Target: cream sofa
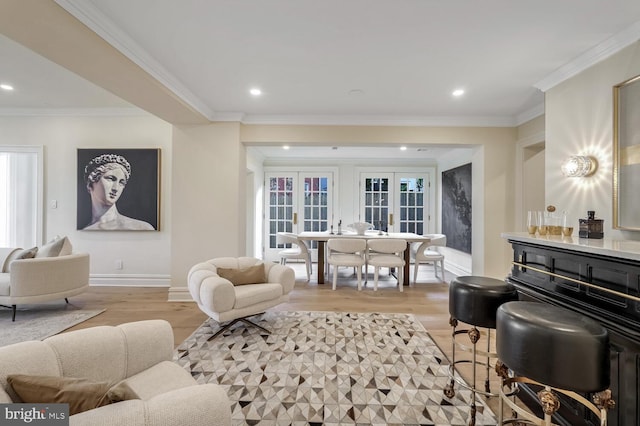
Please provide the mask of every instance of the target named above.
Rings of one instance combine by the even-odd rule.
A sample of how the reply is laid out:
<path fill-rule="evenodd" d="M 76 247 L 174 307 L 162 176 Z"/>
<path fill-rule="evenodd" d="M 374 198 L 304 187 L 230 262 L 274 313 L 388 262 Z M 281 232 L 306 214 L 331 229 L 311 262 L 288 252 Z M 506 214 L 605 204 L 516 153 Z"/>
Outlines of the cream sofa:
<path fill-rule="evenodd" d="M 13 320 L 15 320 L 17 305 L 28 304 L 34 304 L 63 299 L 80 294 L 89 288 L 89 277 L 90 259 L 88 253 L 71 254 L 52 257 L 41 257 L 9 260 L 18 249 L 10 248 L 0 248 L 0 261 L 3 267 L 0 277 L 0 305 L 11 307 L 13 311 Z"/>
<path fill-rule="evenodd" d="M 231 421 L 230 403 L 222 387 L 214 384 L 198 385 L 188 372 L 172 361 L 174 338 L 170 324 L 163 320 L 150 320 L 123 324 L 115 327 L 101 326 L 59 334 L 40 341 L 31 341 L 0 347 L 0 403 L 23 402 L 6 382 L 9 374 L 20 374 L 83 378 L 97 382 L 117 383 L 124 380 L 140 399 L 131 399 L 99 407 L 70 416 L 70 425 L 105 426 L 114 425 L 193 426 L 230 425 Z"/>
<path fill-rule="evenodd" d="M 268 331 L 254 323 L 250 322 L 246 317 L 256 315 L 289 299 L 289 293 L 293 290 L 295 283 L 295 275 L 293 270 L 289 267 L 271 262 L 264 262 L 260 259 L 249 257 L 223 257 L 209 260 L 195 265 L 191 268 L 188 274 L 188 287 L 191 295 L 201 310 L 219 323 L 229 322 L 221 327 L 214 337 L 239 320 L 262 329 Z M 231 281 L 220 276 L 218 272 L 218 268 L 243 270 L 260 264 L 264 266 L 264 282 L 252 284 L 234 285 Z"/>

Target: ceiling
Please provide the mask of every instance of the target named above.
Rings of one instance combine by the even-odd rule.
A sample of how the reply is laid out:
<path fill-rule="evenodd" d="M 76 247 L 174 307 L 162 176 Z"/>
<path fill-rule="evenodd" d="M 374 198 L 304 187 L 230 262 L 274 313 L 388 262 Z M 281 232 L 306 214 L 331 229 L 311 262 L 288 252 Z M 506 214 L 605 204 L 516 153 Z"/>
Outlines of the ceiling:
<path fill-rule="evenodd" d="M 544 91 L 640 38 L 640 0 L 541 0 L 531 1 L 495 0 L 206 0 L 54 0 L 204 116 L 214 121 L 241 121 L 245 123 L 328 124 L 362 125 L 515 126 L 543 113 Z M 0 115 L 26 111 L 131 110 L 134 106 L 0 35 L 0 81 L 14 85 L 14 92 L 0 92 Z M 256 98 L 248 93 L 251 87 L 259 87 L 264 93 Z M 464 88 L 464 96 L 453 97 L 453 89 Z"/>

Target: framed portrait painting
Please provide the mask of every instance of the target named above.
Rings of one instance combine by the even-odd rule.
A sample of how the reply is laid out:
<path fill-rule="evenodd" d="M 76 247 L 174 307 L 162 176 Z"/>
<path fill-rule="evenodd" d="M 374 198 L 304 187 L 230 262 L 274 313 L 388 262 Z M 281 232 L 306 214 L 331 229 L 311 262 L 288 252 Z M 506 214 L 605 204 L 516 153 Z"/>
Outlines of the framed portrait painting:
<path fill-rule="evenodd" d="M 160 215 L 160 149 L 92 149 L 77 149 L 77 229 L 91 231 L 159 231 Z"/>
<path fill-rule="evenodd" d="M 447 237 L 447 247 L 449 247 L 471 254 L 472 248 L 472 165 L 470 163 L 442 172 L 442 231 Z"/>

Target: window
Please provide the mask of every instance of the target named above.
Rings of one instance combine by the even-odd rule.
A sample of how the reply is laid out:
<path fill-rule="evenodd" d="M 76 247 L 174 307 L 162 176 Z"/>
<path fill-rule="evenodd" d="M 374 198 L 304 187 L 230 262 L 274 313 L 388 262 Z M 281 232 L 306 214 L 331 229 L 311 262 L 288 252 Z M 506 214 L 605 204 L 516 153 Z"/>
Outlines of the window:
<path fill-rule="evenodd" d="M 42 147 L 18 147 L 0 146 L 0 246 L 7 247 L 32 247 L 38 245 L 42 240 L 42 225 L 43 221 L 42 206 L 42 178 L 43 174 L 42 161 L 43 152 Z"/>

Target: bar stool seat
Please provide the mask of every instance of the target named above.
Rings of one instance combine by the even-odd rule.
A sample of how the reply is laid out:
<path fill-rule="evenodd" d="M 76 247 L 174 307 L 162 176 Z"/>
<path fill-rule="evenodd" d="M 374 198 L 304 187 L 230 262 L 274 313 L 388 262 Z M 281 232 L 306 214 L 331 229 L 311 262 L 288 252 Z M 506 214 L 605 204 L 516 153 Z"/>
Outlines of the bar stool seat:
<path fill-rule="evenodd" d="M 576 312 L 544 303 L 519 301 L 505 303 L 498 308 L 496 318 L 496 327 L 497 351 L 500 362 L 515 374 L 509 377 L 503 370 L 504 387 L 513 389 L 512 383 L 532 383 L 546 388 L 538 394 L 546 417 L 536 424 L 551 424 L 551 417 L 557 410 L 560 404 L 555 392 L 562 393 L 578 401 L 589 408 L 601 420 L 601 424 L 606 424 L 606 410 L 614 404 L 607 389 L 610 382 L 609 332 L 597 322 Z M 577 393 L 594 393 L 605 392 L 597 397 L 600 406 L 596 407 Z M 507 395 L 501 392 L 501 406 L 505 402 L 513 408 L 508 397 L 513 396 L 517 390 Z M 520 413 L 525 418 L 532 419 Z"/>
<path fill-rule="evenodd" d="M 489 377 L 491 359 L 497 360 L 497 353 L 491 351 L 491 330 L 496 328 L 496 314 L 498 307 L 507 302 L 518 300 L 518 294 L 514 286 L 502 280 L 480 276 L 462 276 L 453 279 L 450 284 L 449 291 L 449 301 L 450 323 L 452 327 L 452 360 L 449 370 L 450 381 L 444 389 L 444 394 L 451 399 L 455 394 L 455 383 L 472 391 L 471 404 L 471 419 L 470 424 L 475 424 L 476 405 L 475 407 L 476 392 L 488 397 L 496 397 L 499 393 L 491 393 Z M 473 374 L 472 383 L 468 384 L 455 374 L 457 365 L 470 362 Z M 486 376 L 484 383 L 484 392 L 476 386 L 476 365 L 485 366 Z M 486 329 L 486 351 L 477 349 L 477 344 L 481 337 L 478 327 Z M 456 349 L 471 353 L 471 359 L 456 359 Z M 471 347 L 465 345 L 456 338 L 462 334 L 467 334 L 472 345 Z M 473 327 L 466 329 L 457 329 L 458 320 Z"/>
<path fill-rule="evenodd" d="M 502 280 L 480 276 L 460 276 L 451 281 L 449 292 L 449 311 L 451 316 L 462 322 L 479 327 L 496 329 L 496 312 L 498 307 L 504 303 L 518 299 L 517 291 L 514 286 Z"/>

